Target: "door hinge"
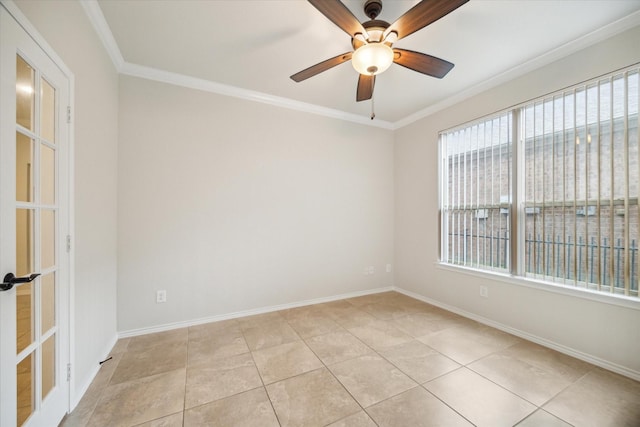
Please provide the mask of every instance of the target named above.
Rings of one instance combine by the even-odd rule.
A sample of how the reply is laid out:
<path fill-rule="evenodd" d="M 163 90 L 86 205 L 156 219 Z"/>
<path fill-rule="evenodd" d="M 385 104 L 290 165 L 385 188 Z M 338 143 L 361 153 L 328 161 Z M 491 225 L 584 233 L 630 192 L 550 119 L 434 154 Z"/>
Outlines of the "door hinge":
<path fill-rule="evenodd" d="M 69 106 L 67 106 L 67 123 L 70 124 L 71 122 L 71 107 Z"/>
<path fill-rule="evenodd" d="M 69 364 L 71 363 L 67 364 L 67 381 L 68 383 L 71 379 L 71 364 Z"/>
<path fill-rule="evenodd" d="M 66 249 L 67 253 L 70 253 L 71 249 L 71 237 L 72 236 L 68 235 L 66 237 Z"/>

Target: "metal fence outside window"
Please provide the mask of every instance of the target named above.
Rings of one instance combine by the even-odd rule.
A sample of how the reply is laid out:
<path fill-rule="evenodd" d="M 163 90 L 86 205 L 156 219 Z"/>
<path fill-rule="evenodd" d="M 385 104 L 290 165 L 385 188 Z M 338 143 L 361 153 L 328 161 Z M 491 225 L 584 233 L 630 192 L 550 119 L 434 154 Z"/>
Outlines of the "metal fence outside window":
<path fill-rule="evenodd" d="M 557 279 L 573 280 L 596 286 L 609 287 L 613 284 L 613 290 L 625 290 L 624 267 L 624 253 L 626 249 L 621 238 L 614 239 L 604 238 L 599 245 L 593 236 L 587 243 L 581 235 L 576 238 L 570 235 L 564 240 L 560 237 L 544 239 L 529 233 L 525 240 L 525 267 L 527 273 Z M 505 232 L 493 235 L 476 235 L 467 231 L 463 234 L 449 232 L 449 239 L 465 242 L 459 249 L 458 260 L 468 260 L 471 266 L 479 266 L 503 269 L 508 268 L 509 234 Z M 639 282 L 638 260 L 640 248 L 634 238 L 630 243 L 629 251 L 630 271 L 630 290 L 637 295 Z M 485 248 L 480 259 L 470 249 L 478 246 Z M 611 257 L 613 257 L 613 270 L 610 269 Z"/>

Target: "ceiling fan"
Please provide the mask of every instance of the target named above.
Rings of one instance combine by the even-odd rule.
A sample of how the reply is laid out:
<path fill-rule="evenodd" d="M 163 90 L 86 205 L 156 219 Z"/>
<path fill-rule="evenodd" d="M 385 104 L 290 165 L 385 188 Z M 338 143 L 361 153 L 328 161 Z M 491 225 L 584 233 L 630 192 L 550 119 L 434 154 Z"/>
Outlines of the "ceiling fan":
<path fill-rule="evenodd" d="M 295 82 L 300 82 L 349 60 L 359 74 L 356 101 L 372 99 L 376 75 L 385 71 L 393 62 L 415 71 L 441 79 L 453 68 L 454 64 L 433 56 L 409 50 L 392 47 L 393 43 L 423 28 L 450 13 L 470 0 L 423 0 L 408 11 L 392 24 L 376 19 L 382 9 L 382 0 L 367 0 L 364 5 L 364 12 L 371 20 L 361 23 L 340 0 L 307 0 L 318 10 L 341 29 L 351 36 L 351 41 L 354 51 L 341 54 L 312 66 L 291 76 Z"/>

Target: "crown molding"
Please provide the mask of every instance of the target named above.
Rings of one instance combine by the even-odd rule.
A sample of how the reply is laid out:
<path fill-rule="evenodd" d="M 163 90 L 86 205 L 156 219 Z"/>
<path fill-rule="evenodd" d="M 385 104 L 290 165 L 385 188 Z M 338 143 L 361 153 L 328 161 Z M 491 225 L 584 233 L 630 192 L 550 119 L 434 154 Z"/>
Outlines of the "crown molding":
<path fill-rule="evenodd" d="M 389 122 L 380 120 L 371 120 L 367 117 L 342 111 L 290 99 L 219 83 L 208 80 L 125 62 L 120 72 L 121 74 L 155 81 L 236 98 L 318 115 L 389 130 L 393 130 L 393 124 Z"/>
<path fill-rule="evenodd" d="M 528 61 L 514 67 L 474 86 L 468 88 L 439 102 L 394 122 L 379 120 L 372 120 L 368 117 L 281 97 L 180 74 L 131 63 L 125 61 L 106 21 L 97 0 L 81 0 L 80 3 L 110 56 L 117 71 L 123 74 L 189 88 L 223 95 L 332 118 L 389 130 L 397 130 L 479 94 L 523 75 L 636 26 L 640 25 L 640 10 Z"/>
<path fill-rule="evenodd" d="M 115 67 L 117 72 L 121 72 L 125 62 L 123 56 L 98 3 L 97 0 L 81 0 L 80 3 L 108 53 Z"/>
<path fill-rule="evenodd" d="M 577 52 L 587 47 L 607 39 L 632 28 L 640 25 L 640 11 L 635 12 L 583 36 L 558 47 L 546 53 L 514 67 L 491 78 L 481 83 L 466 89 L 441 101 L 393 123 L 394 130 L 399 129 L 454 105 L 481 93 L 524 75 L 530 72 Z"/>

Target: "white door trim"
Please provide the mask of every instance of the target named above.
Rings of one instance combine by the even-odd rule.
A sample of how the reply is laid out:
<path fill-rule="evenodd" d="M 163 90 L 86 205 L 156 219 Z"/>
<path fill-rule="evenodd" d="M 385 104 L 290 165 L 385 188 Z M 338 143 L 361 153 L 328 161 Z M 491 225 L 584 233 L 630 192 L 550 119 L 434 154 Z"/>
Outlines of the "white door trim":
<path fill-rule="evenodd" d="M 29 21 L 14 2 L 13 0 L 0 0 L 0 4 L 4 7 L 15 20 L 49 57 L 69 80 L 69 95 L 70 121 L 68 129 L 68 148 L 67 152 L 68 172 L 68 186 L 67 190 L 68 198 L 68 223 L 67 227 L 70 237 L 70 246 L 68 272 L 69 285 L 68 292 L 68 303 L 69 311 L 68 315 L 69 359 L 71 378 L 69 382 L 68 412 L 74 409 L 80 399 L 76 397 L 75 382 L 75 307 L 74 303 L 75 299 L 75 214 L 74 208 L 75 204 L 74 184 L 75 180 L 74 146 L 75 138 L 74 112 L 75 94 L 75 76 L 71 70 L 45 39 Z"/>

